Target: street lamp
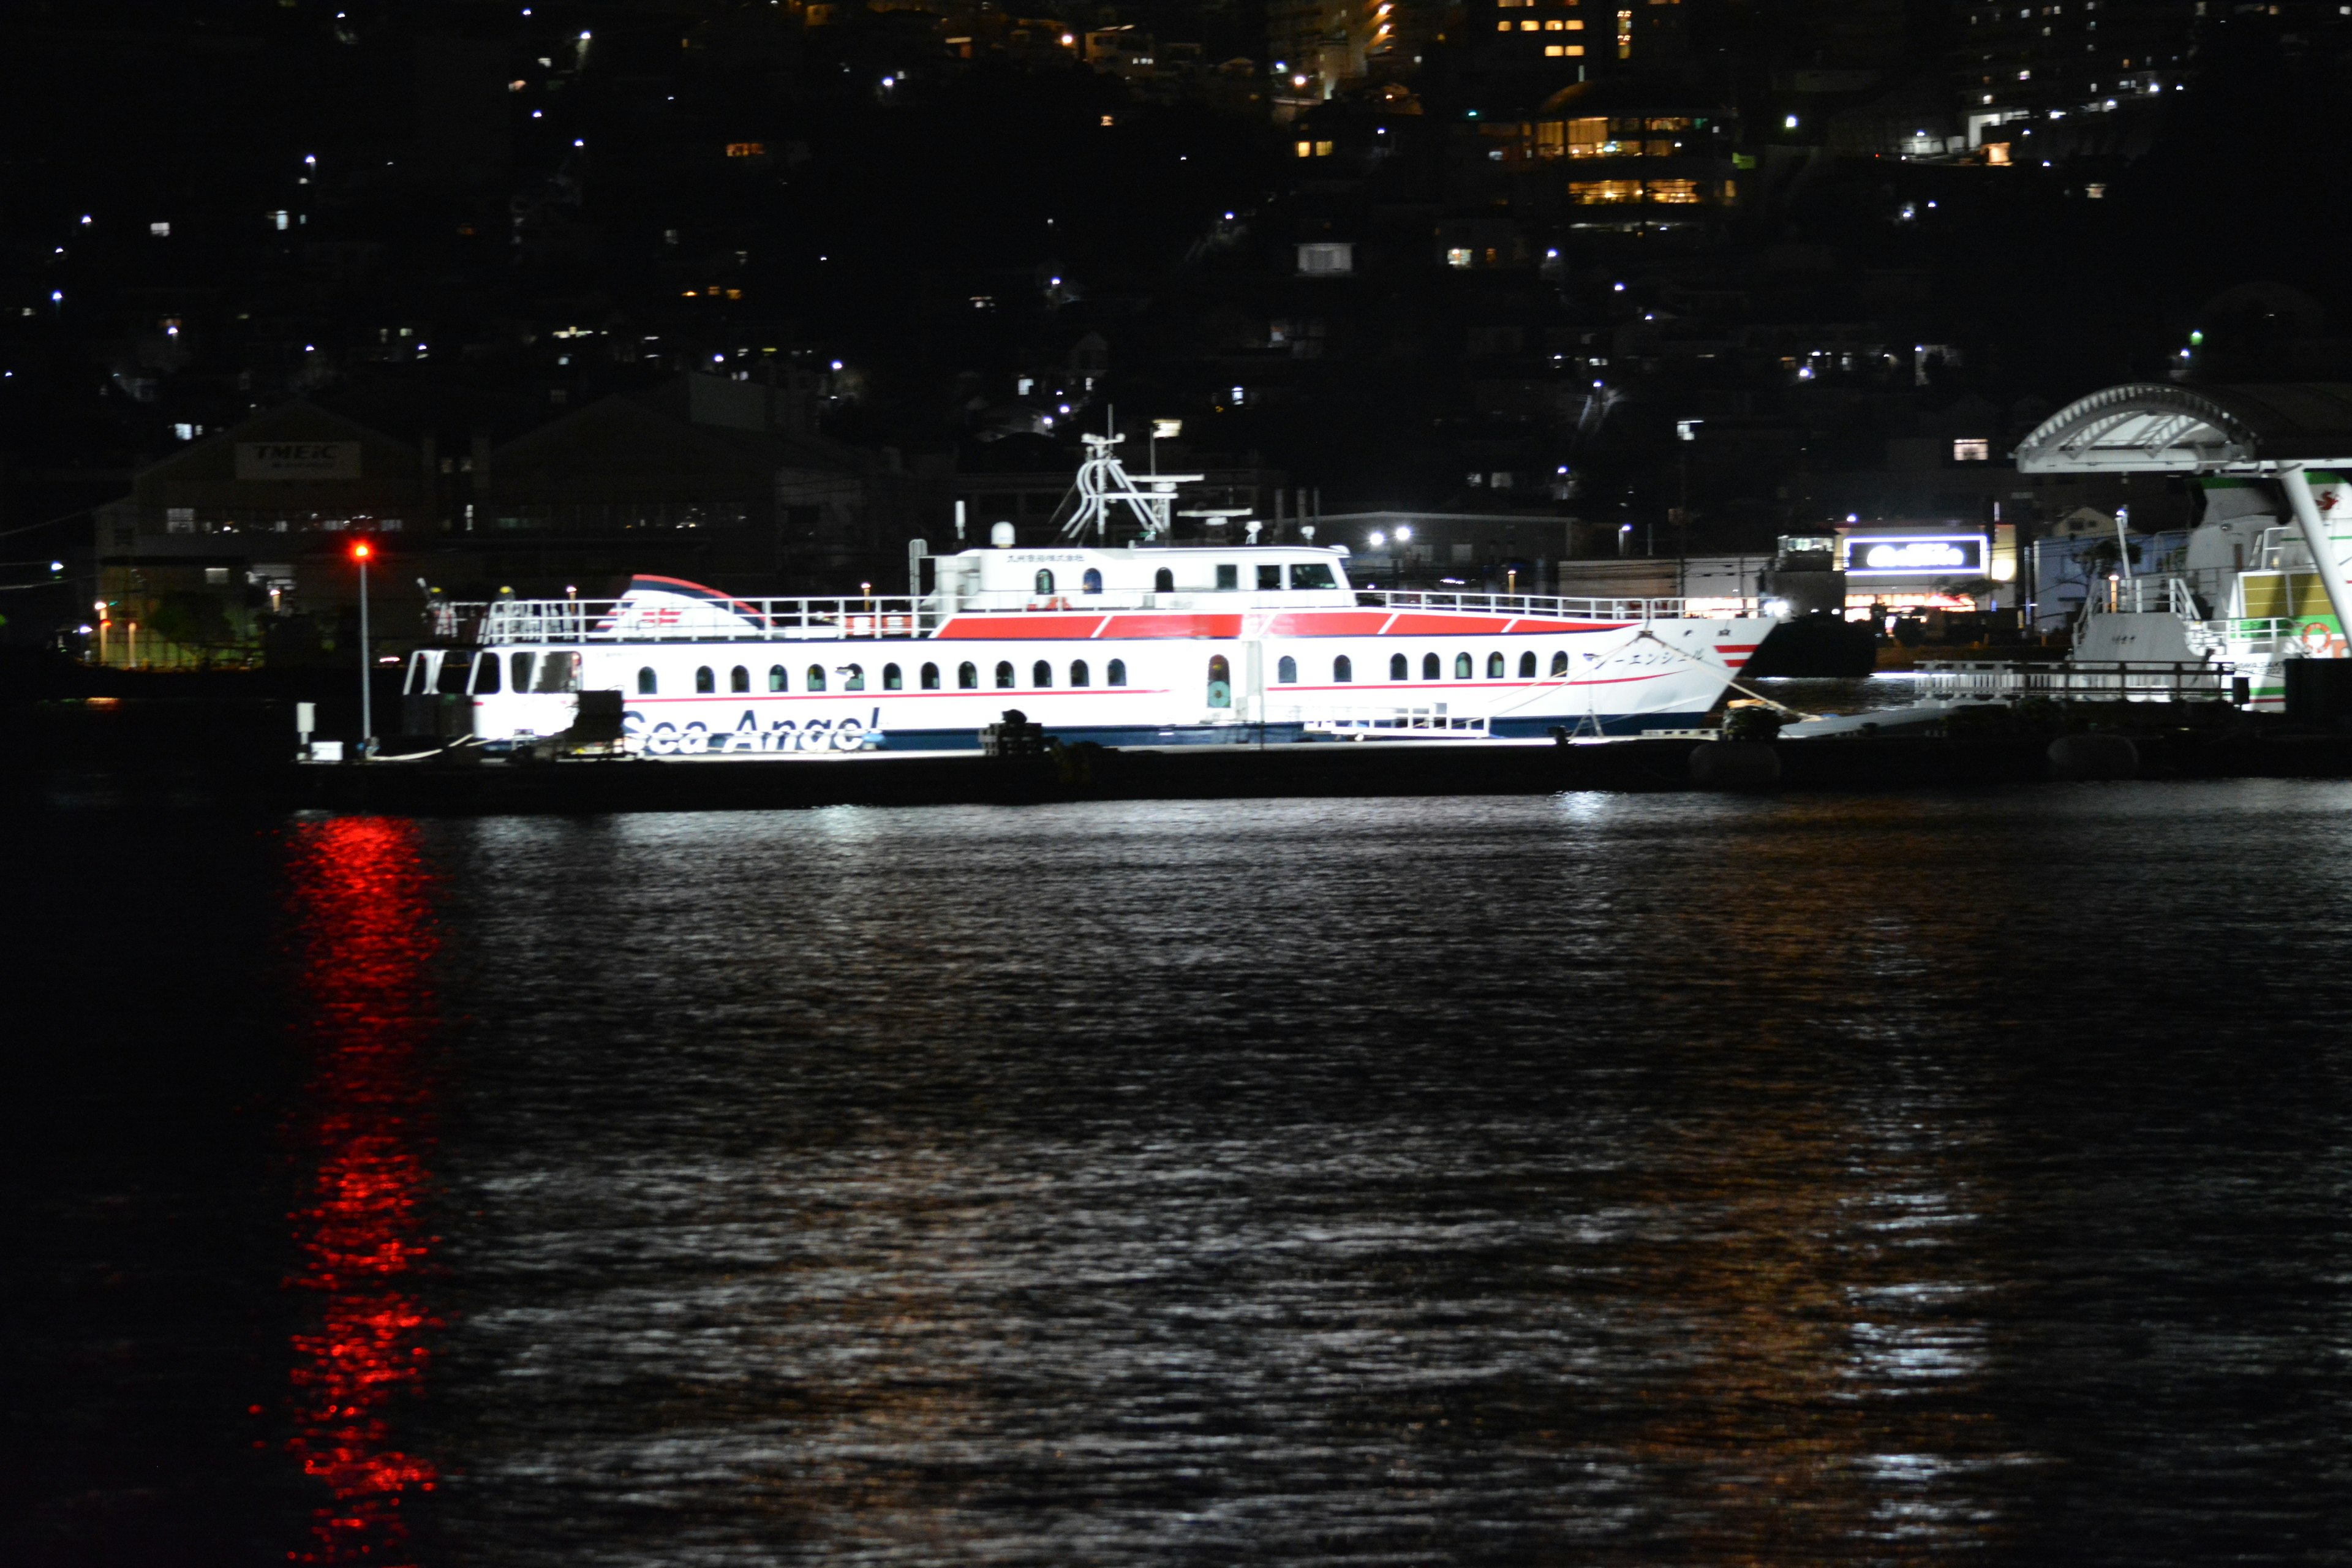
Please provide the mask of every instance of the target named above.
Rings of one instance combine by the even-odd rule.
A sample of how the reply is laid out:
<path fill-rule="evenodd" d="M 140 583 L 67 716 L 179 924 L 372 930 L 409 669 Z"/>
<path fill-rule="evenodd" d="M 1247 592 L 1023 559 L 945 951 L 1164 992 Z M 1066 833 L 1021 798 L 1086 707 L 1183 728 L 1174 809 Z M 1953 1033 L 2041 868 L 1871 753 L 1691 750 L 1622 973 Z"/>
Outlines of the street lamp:
<path fill-rule="evenodd" d="M 362 716 L 362 735 L 358 752 L 363 761 L 372 754 L 374 743 L 372 711 L 372 663 L 367 589 L 367 567 L 373 553 L 371 542 L 362 539 L 354 542 L 349 553 L 359 568 L 360 628 L 359 632 Z"/>

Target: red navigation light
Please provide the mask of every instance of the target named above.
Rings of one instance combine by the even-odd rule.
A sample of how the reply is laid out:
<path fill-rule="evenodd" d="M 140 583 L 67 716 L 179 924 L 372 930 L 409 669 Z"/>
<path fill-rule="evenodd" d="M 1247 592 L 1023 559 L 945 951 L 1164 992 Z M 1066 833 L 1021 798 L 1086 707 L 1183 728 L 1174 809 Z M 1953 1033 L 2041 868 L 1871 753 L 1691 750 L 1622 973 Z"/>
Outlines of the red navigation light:
<path fill-rule="evenodd" d="M 372 544 L 362 539 L 353 542 L 351 548 L 351 555 L 353 560 L 363 563 L 369 560 L 373 553 Z"/>

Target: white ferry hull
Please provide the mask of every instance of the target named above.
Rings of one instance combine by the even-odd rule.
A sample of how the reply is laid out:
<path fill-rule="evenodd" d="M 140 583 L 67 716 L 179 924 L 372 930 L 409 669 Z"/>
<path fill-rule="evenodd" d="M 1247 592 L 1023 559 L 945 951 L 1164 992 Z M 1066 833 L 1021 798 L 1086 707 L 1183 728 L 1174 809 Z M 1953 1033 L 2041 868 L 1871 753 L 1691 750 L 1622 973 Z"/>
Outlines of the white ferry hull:
<path fill-rule="evenodd" d="M 1082 617 L 1050 616 L 1056 637 L 1000 637 L 1002 616 L 948 621 L 934 637 L 747 643 L 718 639 L 626 645 L 507 645 L 505 658 L 577 655 L 583 689 L 622 691 L 627 747 L 646 755 L 827 756 L 870 750 L 954 752 L 980 747 L 982 731 L 1015 709 L 1054 738 L 1116 746 L 1254 743 L 1330 738 L 1363 740 L 1543 741 L 1558 731 L 1595 737 L 1696 725 L 1759 641 L 1769 622 L 1679 617 L 1608 626 L 1579 626 L 1523 616 L 1422 615 L 1407 617 L 1381 613 L 1331 618 L 1391 624 L 1349 635 L 1105 638 Z M 470 696 L 472 734 L 493 744 L 558 733 L 571 723 L 577 699 L 563 693 Z"/>
<path fill-rule="evenodd" d="M 1629 734 L 1696 725 L 1771 627 L 1769 619 L 1688 617 L 1680 602 L 1362 589 L 1348 582 L 1346 551 L 1327 545 L 1014 549 L 1010 542 L 930 560 L 933 593 L 830 599 L 742 600 L 698 584 L 641 574 L 616 601 L 506 601 L 442 613 L 452 643 L 472 616 L 476 647 L 420 651 L 411 665 L 409 693 L 429 699 L 432 731 L 499 747 L 571 729 L 582 692 L 619 692 L 624 747 L 645 756 L 828 757 L 861 751 L 969 752 L 1012 710 L 1061 742 L 1155 746 L 1332 740 L 1502 742 Z"/>

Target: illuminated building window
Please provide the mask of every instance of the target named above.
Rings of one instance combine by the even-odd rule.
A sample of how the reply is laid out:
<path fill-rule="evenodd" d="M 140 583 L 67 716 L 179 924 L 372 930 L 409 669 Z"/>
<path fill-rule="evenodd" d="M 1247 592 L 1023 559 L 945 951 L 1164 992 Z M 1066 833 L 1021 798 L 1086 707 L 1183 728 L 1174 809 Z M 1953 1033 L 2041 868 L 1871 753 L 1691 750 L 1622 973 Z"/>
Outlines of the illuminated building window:
<path fill-rule="evenodd" d="M 1013 666 L 1008 661 L 1000 661 L 995 668 L 995 686 L 1001 689 L 1012 689 L 1015 685 L 1015 673 Z"/>
<path fill-rule="evenodd" d="M 1701 198 L 1696 183 L 1688 180 L 1654 180 L 1648 183 L 1648 198 L 1651 202 L 1670 205 L 1693 205 L 1700 202 Z"/>
<path fill-rule="evenodd" d="M 1335 658 L 1333 668 L 1333 679 L 1335 683 L 1352 683 L 1352 664 L 1349 656 L 1341 655 Z"/>
<path fill-rule="evenodd" d="M 1581 58 L 1586 52 L 1581 45 L 1559 46 L 1546 46 L 1545 54 L 1548 58 Z"/>
<path fill-rule="evenodd" d="M 1676 150 L 1676 144 L 1671 141 L 1662 140 L 1653 140 L 1644 144 L 1643 149 L 1645 155 L 1652 157 L 1671 157 Z"/>
<path fill-rule="evenodd" d="M 1455 247 L 1447 249 L 1445 254 L 1446 263 L 1450 268 L 1467 268 L 1473 266 L 1475 255 L 1470 247 Z"/>
<path fill-rule="evenodd" d="M 772 665 L 767 673 L 768 690 L 772 692 L 785 692 L 788 689 L 788 676 L 785 668 L 780 665 Z"/>
<path fill-rule="evenodd" d="M 742 666 L 735 666 L 730 672 L 730 690 L 734 693 L 747 693 L 751 689 L 750 673 L 747 668 Z"/>
<path fill-rule="evenodd" d="M 1307 276 L 1345 276 L 1353 273 L 1353 246 L 1351 242 L 1318 242 L 1297 245 L 1297 273 Z"/>
<path fill-rule="evenodd" d="M 812 665 L 806 669 L 803 689 L 809 692 L 821 692 L 826 689 L 826 678 L 824 667 L 817 665 Z"/>
<path fill-rule="evenodd" d="M 1439 656 L 1433 652 L 1425 655 L 1423 663 L 1423 679 L 1429 680 L 1435 680 L 1442 678 L 1442 667 Z"/>
<path fill-rule="evenodd" d="M 1505 19 L 1497 23 L 1497 30 L 1501 32 L 1508 32 L 1512 30 L 1510 20 Z"/>
<path fill-rule="evenodd" d="M 1334 142 L 1328 141 L 1321 141 L 1314 143 L 1314 155 L 1319 157 L 1331 156 L 1334 151 Z"/>
<path fill-rule="evenodd" d="M 1282 684 L 1292 684 L 1297 681 L 1297 668 L 1295 658 L 1286 655 L 1278 660 L 1276 669 L 1276 682 Z"/>
<path fill-rule="evenodd" d="M 715 679 L 714 673 L 710 667 L 698 667 L 695 675 L 695 689 L 698 694 L 708 694 L 715 691 Z"/>
<path fill-rule="evenodd" d="M 958 670 L 958 689 L 967 690 L 978 689 L 979 683 L 977 666 L 970 662 L 960 663 Z"/>
<path fill-rule="evenodd" d="M 1519 25 L 1520 30 L 1531 32 L 1540 30 L 1540 24 L 1535 20 L 1524 20 Z"/>
<path fill-rule="evenodd" d="M 732 158 L 753 158 L 765 156 L 766 150 L 763 142 L 731 142 L 726 145 L 726 156 Z"/>
<path fill-rule="evenodd" d="M 1052 668 L 1050 663 L 1041 659 L 1033 663 L 1033 687 L 1041 689 L 1050 689 L 1052 685 Z"/>
<path fill-rule="evenodd" d="M 1621 181 L 1571 182 L 1568 191 L 1571 200 L 1580 205 L 1601 205 L 1638 202 L 1642 196 L 1642 181 Z"/>
<path fill-rule="evenodd" d="M 1953 441 L 1952 458 L 1955 462 L 1988 462 L 1990 457 L 1990 441 L 1986 438 L 1958 438 Z"/>
<path fill-rule="evenodd" d="M 932 690 L 940 689 L 940 671 L 936 664 L 927 663 L 921 667 L 919 674 L 920 689 Z"/>
<path fill-rule="evenodd" d="M 1111 687 L 1125 687 L 1127 683 L 1127 669 L 1123 660 L 1112 659 L 1107 668 L 1107 684 Z"/>
<path fill-rule="evenodd" d="M 1454 679 L 1468 679 L 1473 678 L 1474 668 L 1472 658 L 1467 652 L 1457 654 L 1454 663 Z"/>
<path fill-rule="evenodd" d="M 1076 660 L 1071 664 L 1068 684 L 1073 688 L 1087 688 L 1090 684 L 1090 668 L 1085 660 Z"/>
<path fill-rule="evenodd" d="M 1295 143 L 1295 154 L 1300 158 L 1306 158 L 1312 155 L 1313 143 L 1309 141 L 1301 140 Z"/>
<path fill-rule="evenodd" d="M 657 682 L 655 670 L 649 667 L 642 667 L 637 673 L 636 681 L 636 692 L 641 695 L 655 695 L 657 689 Z"/>

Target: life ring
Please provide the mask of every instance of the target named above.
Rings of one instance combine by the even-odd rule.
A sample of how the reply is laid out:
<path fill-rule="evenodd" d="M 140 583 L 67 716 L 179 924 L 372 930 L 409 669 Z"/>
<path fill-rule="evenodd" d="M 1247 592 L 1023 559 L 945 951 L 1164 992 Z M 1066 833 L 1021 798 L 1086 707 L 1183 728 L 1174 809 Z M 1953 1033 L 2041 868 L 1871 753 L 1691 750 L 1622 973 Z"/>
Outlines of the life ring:
<path fill-rule="evenodd" d="M 2300 634 L 2300 640 L 2304 643 L 2307 657 L 2319 658 L 2341 657 L 2345 640 L 2317 620 L 2305 625 Z"/>

